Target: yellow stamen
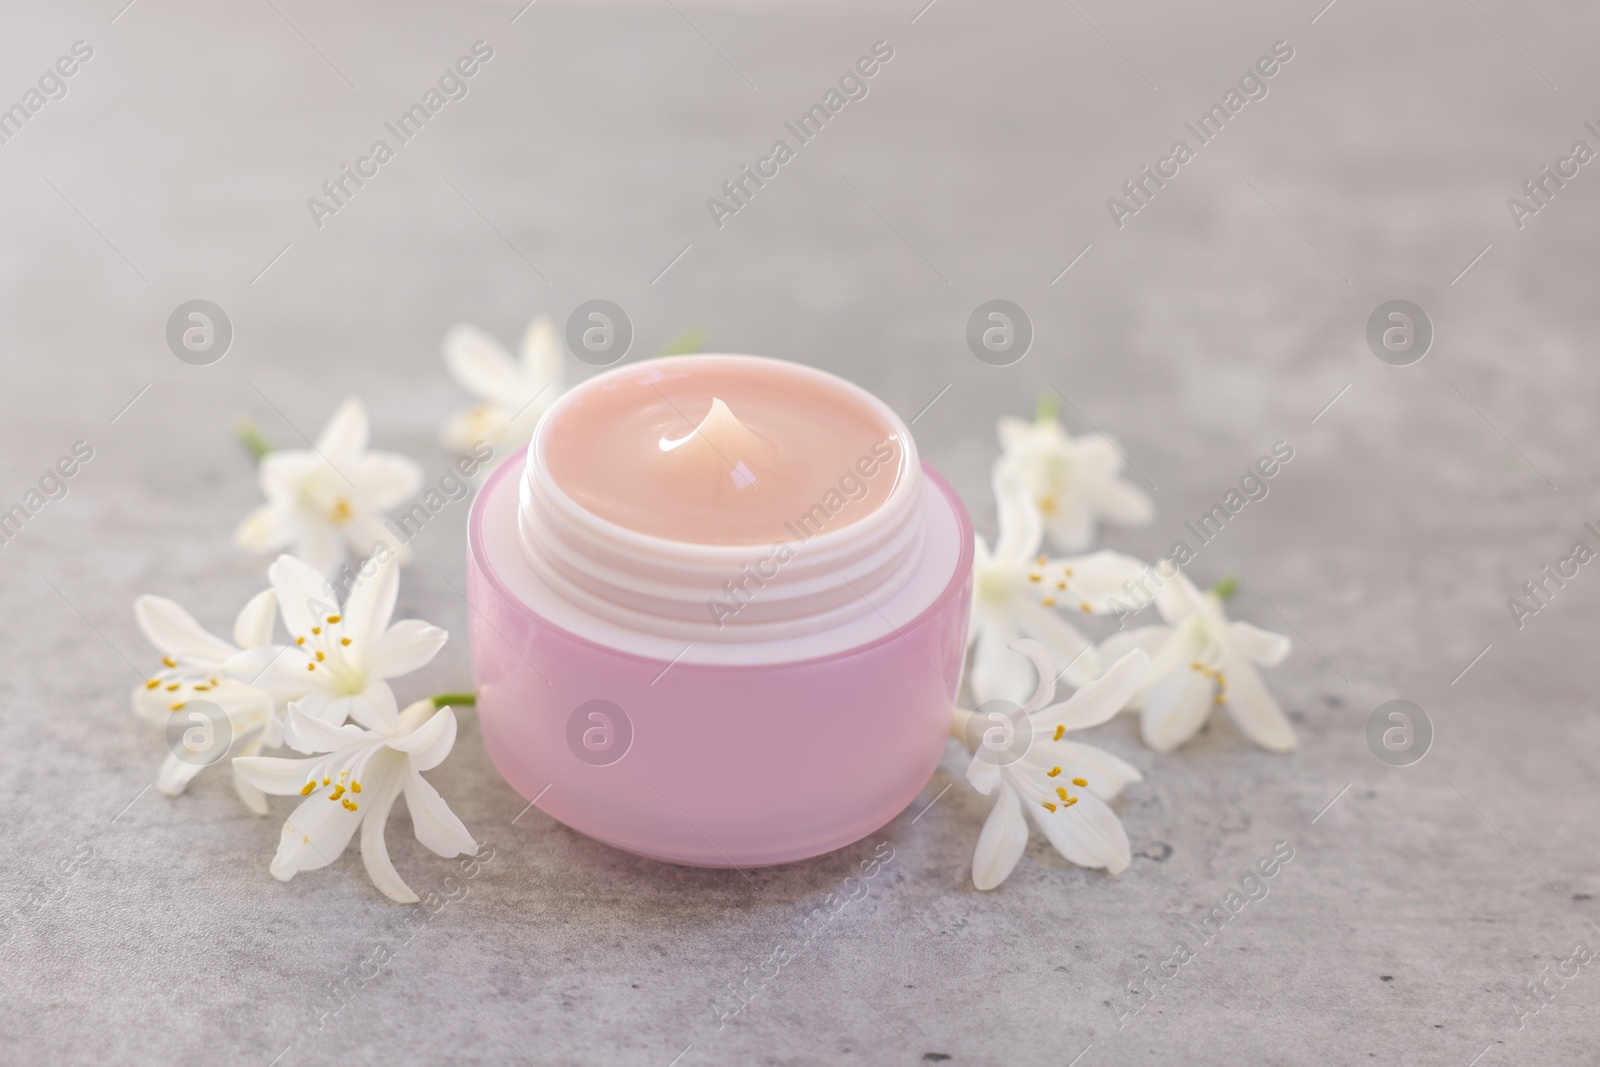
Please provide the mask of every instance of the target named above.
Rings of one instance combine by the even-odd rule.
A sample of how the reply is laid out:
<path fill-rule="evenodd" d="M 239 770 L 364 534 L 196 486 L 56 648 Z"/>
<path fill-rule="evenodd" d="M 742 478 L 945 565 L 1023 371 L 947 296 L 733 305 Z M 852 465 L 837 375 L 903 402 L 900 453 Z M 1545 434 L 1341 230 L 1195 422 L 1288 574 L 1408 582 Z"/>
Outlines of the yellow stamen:
<path fill-rule="evenodd" d="M 351 782 L 350 790 L 354 793 L 358 793 L 362 792 L 362 787 L 359 781 Z"/>
<path fill-rule="evenodd" d="M 1056 766 L 1046 773 L 1048 777 L 1056 777 L 1061 773 L 1062 769 L 1060 766 Z"/>
<path fill-rule="evenodd" d="M 338 614 L 333 614 L 326 617 L 327 624 L 335 624 L 341 621 L 342 616 Z"/>
<path fill-rule="evenodd" d="M 1042 801 L 1043 806 L 1052 813 L 1058 810 L 1057 805 L 1048 801 Z"/>
<path fill-rule="evenodd" d="M 319 650 L 315 652 L 315 657 L 318 662 L 321 662 L 325 660 L 325 654 Z"/>
<path fill-rule="evenodd" d="M 341 497 L 336 499 L 329 513 L 329 521 L 336 525 L 341 525 L 353 518 L 353 511 L 348 501 Z"/>
<path fill-rule="evenodd" d="M 1080 787 L 1087 787 L 1088 783 L 1085 779 L 1080 777 L 1071 779 L 1073 785 Z"/>
<path fill-rule="evenodd" d="M 1054 514 L 1057 508 L 1056 502 L 1053 497 L 1041 497 L 1038 502 L 1038 507 L 1042 514 L 1049 515 Z"/>
<path fill-rule="evenodd" d="M 1048 559 L 1046 556 L 1041 554 L 1036 559 L 1036 564 L 1041 567 L 1047 565 Z"/>
<path fill-rule="evenodd" d="M 348 637 L 341 637 L 340 641 L 342 646 L 347 646 L 351 644 L 352 639 Z"/>
<path fill-rule="evenodd" d="M 329 795 L 329 800 L 339 800 L 344 794 L 346 790 L 344 786 L 342 784 L 336 785 Z"/>
<path fill-rule="evenodd" d="M 177 691 L 181 686 L 177 683 L 173 683 L 166 686 L 166 690 L 170 692 Z"/>
<path fill-rule="evenodd" d="M 316 784 L 314 780 L 306 783 L 300 792 L 302 796 L 311 794 L 316 789 Z"/>
<path fill-rule="evenodd" d="M 1067 582 L 1063 580 L 1058 581 L 1056 586 L 1058 590 L 1065 590 L 1067 587 Z"/>
<path fill-rule="evenodd" d="M 1035 573 L 1029 573 L 1029 581 L 1037 583 L 1042 581 L 1042 575 Z"/>
<path fill-rule="evenodd" d="M 1053 740 L 1060 741 L 1065 733 L 1065 729 L 1064 724 L 1058 724 L 1054 735 Z"/>
<path fill-rule="evenodd" d="M 296 644 L 303 646 L 305 642 L 305 636 L 298 636 L 296 639 Z"/>
<path fill-rule="evenodd" d="M 161 684 L 159 679 L 153 678 L 147 682 L 147 689 L 157 689 Z"/>
<path fill-rule="evenodd" d="M 1043 606 L 1052 607 L 1055 605 L 1055 598 L 1048 596 L 1043 597 L 1041 602 Z"/>
<path fill-rule="evenodd" d="M 315 671 L 315 663 L 307 663 L 307 671 Z"/>
<path fill-rule="evenodd" d="M 343 806 L 348 810 L 353 812 L 359 809 L 356 802 L 346 799 L 342 801 Z"/>
<path fill-rule="evenodd" d="M 164 656 L 162 659 L 162 663 L 170 669 L 175 669 L 177 666 L 176 662 L 169 656 Z"/>
<path fill-rule="evenodd" d="M 1086 601 L 1082 601 L 1079 606 L 1081 611 L 1084 613 L 1092 613 L 1093 609 L 1091 604 Z"/>
<path fill-rule="evenodd" d="M 174 712 L 180 710 L 184 707 L 186 702 L 181 701 L 170 704 L 170 710 Z"/>
<path fill-rule="evenodd" d="M 1057 787 L 1056 792 L 1058 796 L 1064 803 L 1071 799 L 1064 787 Z"/>
<path fill-rule="evenodd" d="M 1070 807 L 1078 802 L 1078 797 L 1070 797 L 1066 802 L 1066 806 Z"/>
<path fill-rule="evenodd" d="M 312 635 L 319 635 L 322 631 L 320 626 L 312 627 Z"/>

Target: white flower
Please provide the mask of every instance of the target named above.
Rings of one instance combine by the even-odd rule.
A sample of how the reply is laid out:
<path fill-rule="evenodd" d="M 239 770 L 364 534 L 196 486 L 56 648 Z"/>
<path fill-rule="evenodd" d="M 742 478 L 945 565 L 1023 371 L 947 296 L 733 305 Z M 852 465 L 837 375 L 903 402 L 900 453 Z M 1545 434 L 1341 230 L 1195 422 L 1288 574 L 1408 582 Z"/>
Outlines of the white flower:
<path fill-rule="evenodd" d="M 270 644 L 276 608 L 274 591 L 268 589 L 256 595 L 243 607 L 234 624 L 233 644 L 210 633 L 177 603 L 159 596 L 143 595 L 133 602 L 137 624 L 151 644 L 163 654 L 162 669 L 133 691 L 133 709 L 143 718 L 168 728 L 174 716 L 184 716 L 190 700 L 214 703 L 226 716 L 231 737 L 224 739 L 236 755 L 255 755 L 263 746 L 276 747 L 282 743 L 282 723 L 278 701 L 269 689 L 227 676 L 224 665 L 245 650 Z M 204 761 L 204 752 L 196 752 L 190 760 L 169 752 L 161 764 L 155 783 L 168 796 L 180 795 L 199 772 L 216 760 Z M 235 787 L 245 803 L 260 814 L 268 810 L 263 796 L 235 776 Z M 206 725 L 197 709 L 188 709 L 185 729 L 214 730 L 217 724 Z"/>
<path fill-rule="evenodd" d="M 1051 411 L 1044 409 L 1035 421 L 1006 417 L 999 420 L 998 433 L 1003 452 L 995 466 L 995 481 L 1013 481 L 1022 486 L 1040 512 L 1051 540 L 1061 551 L 1082 551 L 1092 543 L 1097 521 L 1104 519 L 1127 525 L 1142 525 L 1154 516 L 1154 505 L 1147 494 L 1119 477 L 1125 460 L 1110 439 L 1096 432 L 1071 438 Z"/>
<path fill-rule="evenodd" d="M 1128 840 L 1119 819 L 1105 802 L 1142 776 L 1132 765 L 1093 746 L 1064 740 L 1065 733 L 1105 723 L 1124 707 L 1139 686 L 1148 660 L 1137 650 L 1116 661 L 1103 676 L 1082 686 L 1065 702 L 1045 706 L 1054 694 L 1054 670 L 1048 650 L 1038 642 L 1023 639 L 1012 646 L 1030 660 L 1039 677 L 1036 692 L 1014 717 L 992 712 L 993 727 L 973 718 L 977 713 L 957 709 L 952 732 L 969 743 L 980 729 L 982 737 L 966 775 L 973 786 L 984 795 L 1000 790 L 979 837 L 973 860 L 973 881 L 979 890 L 995 889 L 1013 871 L 1030 837 L 1023 810 L 1029 811 L 1051 844 L 1069 862 L 1118 874 L 1132 862 Z"/>
<path fill-rule="evenodd" d="M 423 471 L 417 462 L 393 452 L 368 452 L 369 428 L 367 413 L 358 398 L 351 397 L 334 414 L 311 449 L 278 449 L 267 453 L 259 463 L 259 482 L 268 502 L 249 514 L 235 532 L 235 543 L 252 551 L 269 552 L 288 548 L 324 574 L 332 574 L 350 553 L 358 560 L 368 555 L 376 544 L 392 540 L 382 522 L 383 516 L 416 492 L 423 482 Z"/>
<path fill-rule="evenodd" d="M 1225 705 L 1238 728 L 1256 744 L 1276 752 L 1289 752 L 1297 744 L 1291 725 L 1263 683 L 1255 667 L 1278 665 L 1289 655 L 1291 640 L 1240 621 L 1229 622 L 1217 594 L 1200 592 L 1181 571 L 1157 592 L 1156 605 L 1167 625 L 1140 627 L 1111 635 L 1099 648 L 1104 655 L 1113 657 L 1140 648 L 1152 658 L 1148 679 L 1132 706 L 1140 709 L 1143 741 L 1159 751 L 1170 751 L 1193 737 L 1207 721 L 1214 705 Z"/>
<path fill-rule="evenodd" d="M 562 391 L 562 346 L 552 321 L 541 316 L 530 322 L 522 338 L 520 360 L 513 357 L 495 338 L 475 326 L 461 324 L 452 328 L 442 341 L 446 367 L 459 384 L 482 402 L 452 417 L 441 426 L 441 439 L 446 446 L 465 455 L 480 441 L 496 447 L 496 455 L 505 456 L 528 442 L 540 417 Z"/>
<path fill-rule="evenodd" d="M 398 592 L 398 564 L 392 559 L 374 565 L 355 582 L 344 608 L 338 607 L 331 585 L 306 563 L 291 556 L 280 556 L 268 570 L 282 617 L 294 644 L 246 650 L 228 661 L 225 668 L 232 678 L 259 678 L 259 684 L 280 691 L 300 690 L 304 695 L 289 707 L 301 714 L 286 726 L 285 739 L 298 747 L 293 722 L 315 720 L 335 728 L 350 719 L 370 730 L 393 731 L 397 720 L 397 702 L 386 680 L 418 669 L 430 661 L 447 640 L 447 632 L 417 619 L 389 625 Z"/>
<path fill-rule="evenodd" d="M 396 799 L 403 791 L 418 841 L 442 857 L 477 853 L 473 837 L 420 772 L 434 768 L 448 755 L 456 739 L 456 717 L 449 706 L 436 711 L 430 699 L 410 705 L 382 730 L 365 730 L 353 725 L 333 726 L 294 707 L 290 712 L 290 733 L 301 749 L 315 754 L 301 759 L 258 757 L 236 759 L 234 766 L 243 778 L 268 794 L 306 796 L 285 823 L 270 871 L 278 880 L 287 881 L 299 872 L 324 867 L 341 855 L 359 826 L 363 863 L 376 888 L 402 904 L 419 900 L 397 873 L 389 857 L 384 839 L 385 824 Z"/>
<path fill-rule="evenodd" d="M 1021 703 L 1033 685 L 1026 662 L 1008 651 L 1015 640 L 1024 636 L 1043 642 L 1056 658 L 1058 670 L 1075 686 L 1099 674 L 1099 659 L 1091 643 L 1058 613 L 1061 609 L 1077 614 L 1106 613 L 1115 607 L 1110 601 L 1123 594 L 1123 583 L 1138 577 L 1145 569 L 1141 562 L 1116 552 L 1102 551 L 1079 557 L 1053 559 L 1038 554 L 1042 533 L 1040 516 L 1023 490 L 1014 483 L 997 483 L 998 535 L 993 552 L 981 537 L 976 538 L 973 609 L 968 643 L 975 646 L 970 684 L 977 702 L 1001 698 Z"/>

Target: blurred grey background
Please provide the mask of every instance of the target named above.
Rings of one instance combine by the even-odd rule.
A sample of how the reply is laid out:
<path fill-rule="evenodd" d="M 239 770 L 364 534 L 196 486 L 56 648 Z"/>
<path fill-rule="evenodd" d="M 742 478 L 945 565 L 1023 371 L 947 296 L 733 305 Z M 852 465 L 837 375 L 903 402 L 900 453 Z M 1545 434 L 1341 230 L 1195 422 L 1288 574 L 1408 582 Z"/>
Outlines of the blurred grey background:
<path fill-rule="evenodd" d="M 78 40 L 94 55 L 1 149 L 0 506 L 10 507 L 79 439 L 95 458 L 0 554 L 0 786 L 3 808 L 0 1060 L 18 1063 L 667 1064 L 1572 1063 L 1592 1057 L 1600 976 L 1559 962 L 1600 941 L 1594 648 L 1600 580 L 1587 566 L 1518 629 L 1505 601 L 1583 538 L 1595 507 L 1596 165 L 1585 166 L 1519 229 L 1506 202 L 1600 123 L 1593 5 L 1486 0 L 1234 2 L 555 3 L 67 2 L 6 5 L 0 24 L 0 107 L 16 102 Z M 1105 543 L 1153 559 L 1278 439 L 1296 458 L 1192 566 L 1197 581 L 1247 577 L 1232 614 L 1295 637 L 1295 654 L 1267 680 L 1298 724 L 1301 752 L 1284 758 L 1252 748 L 1224 721 L 1171 757 L 1142 748 L 1127 717 L 1092 738 L 1147 772 L 1120 804 L 1136 865 L 1118 878 L 1067 866 L 1039 839 L 1000 891 L 974 892 L 969 857 L 988 803 L 967 787 L 956 746 L 915 807 L 866 842 L 801 865 L 740 874 L 669 867 L 608 850 L 529 810 L 486 762 L 473 720 L 433 781 L 494 855 L 461 897 L 419 923 L 369 888 L 356 853 L 281 886 L 266 873 L 281 821 L 250 816 L 215 772 L 174 801 L 146 789 L 165 746 L 128 708 L 128 690 L 155 662 L 129 611 L 139 592 L 167 594 L 221 630 L 264 575 L 229 539 L 259 494 L 233 425 L 248 416 L 278 445 L 300 445 L 351 392 L 370 407 L 376 444 L 445 470 L 436 424 L 469 401 L 442 370 L 438 341 L 453 322 L 476 322 L 511 343 L 532 314 L 565 315 L 592 297 L 617 301 L 636 325 L 635 358 L 698 326 L 714 350 L 776 354 L 848 375 L 916 421 L 918 443 L 992 533 L 993 422 L 1058 385 L 1071 427 L 1115 434 L 1161 509 L 1151 527 L 1110 531 Z M 881 39 L 895 58 L 721 230 L 704 204 Z M 315 226 L 305 203 L 481 39 L 495 58 L 336 215 Z M 1280 40 L 1295 58 L 1120 230 L 1105 205 Z M 1280 840 L 1297 851 L 1271 887 L 1122 1027 L 1129 989 Z M 419 537 L 399 609 L 463 634 L 464 507 Z M 714 1010 L 882 840 L 896 858 L 739 1016 L 720 1029 Z M 1003 369 L 976 360 L 962 337 L 972 308 L 997 296 L 1022 305 L 1038 332 L 1028 357 Z M 1438 334 L 1421 363 L 1389 367 L 1364 342 L 1367 316 L 1395 297 L 1424 307 Z M 220 363 L 189 367 L 165 346 L 167 315 L 194 297 L 222 305 L 236 336 Z M 1395 769 L 1367 749 L 1368 714 L 1396 697 L 1419 703 L 1436 731 L 1426 759 Z M 398 811 L 388 838 L 398 869 L 423 893 L 459 869 L 418 846 Z M 460 639 L 398 690 L 403 701 L 467 684 L 467 649 Z M 329 1018 L 335 983 L 360 990 Z"/>

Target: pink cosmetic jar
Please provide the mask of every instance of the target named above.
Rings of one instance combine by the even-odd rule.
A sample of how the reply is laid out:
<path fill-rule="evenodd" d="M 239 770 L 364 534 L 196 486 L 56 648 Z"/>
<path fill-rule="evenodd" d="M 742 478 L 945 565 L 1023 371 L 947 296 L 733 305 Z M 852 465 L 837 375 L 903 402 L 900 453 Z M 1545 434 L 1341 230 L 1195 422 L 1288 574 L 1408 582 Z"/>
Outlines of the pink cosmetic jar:
<path fill-rule="evenodd" d="M 700 355 L 646 360 L 601 373 L 564 394 L 543 417 L 529 446 L 495 470 L 473 503 L 469 521 L 469 635 L 484 746 L 498 771 L 523 797 L 574 830 L 621 849 L 674 863 L 740 868 L 801 860 L 856 842 L 904 811 L 928 781 L 944 750 L 963 659 L 970 608 L 973 536 L 969 518 L 950 486 L 920 461 L 907 426 L 881 401 L 849 382 L 800 364 L 752 356 Z"/>

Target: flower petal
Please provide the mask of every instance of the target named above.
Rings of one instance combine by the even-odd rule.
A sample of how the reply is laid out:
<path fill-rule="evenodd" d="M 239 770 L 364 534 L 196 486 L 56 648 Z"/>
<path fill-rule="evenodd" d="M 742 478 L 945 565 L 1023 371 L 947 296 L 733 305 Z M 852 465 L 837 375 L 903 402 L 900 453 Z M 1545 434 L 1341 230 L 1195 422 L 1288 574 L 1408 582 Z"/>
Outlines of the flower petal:
<path fill-rule="evenodd" d="M 1262 666 L 1277 666 L 1285 660 L 1291 651 L 1292 643 L 1287 636 L 1260 629 L 1246 622 L 1235 621 L 1228 624 L 1229 640 L 1234 650 L 1250 662 Z"/>
<path fill-rule="evenodd" d="M 424 473 L 420 464 L 405 456 L 393 452 L 375 451 L 364 454 L 349 474 L 365 507 L 380 511 L 387 511 L 395 507 L 415 493 L 423 483 Z"/>
<path fill-rule="evenodd" d="M 450 328 L 443 341 L 443 355 L 446 368 L 462 387 L 480 399 L 514 412 L 530 398 L 524 394 L 526 382 L 522 370 L 498 340 L 476 326 L 461 324 Z"/>
<path fill-rule="evenodd" d="M 1108 636 L 1098 646 L 1103 660 L 1115 661 L 1135 650 L 1142 650 L 1154 660 L 1168 641 L 1176 634 L 1172 627 L 1158 624 L 1121 630 Z"/>
<path fill-rule="evenodd" d="M 1169 623 L 1179 623 L 1196 616 L 1204 616 L 1208 613 L 1204 594 L 1197 589 L 1189 578 L 1181 571 L 1160 588 L 1156 597 L 1156 605 L 1163 619 Z"/>
<path fill-rule="evenodd" d="M 1016 635 L 1016 628 L 1008 617 L 996 612 L 981 625 L 977 635 L 969 684 L 975 699 L 980 703 L 992 700 L 1008 700 L 1020 706 L 1035 686 L 1035 678 L 1026 658 L 1011 651 L 1009 645 Z"/>
<path fill-rule="evenodd" d="M 1135 597 L 1124 587 L 1154 570 L 1145 563 L 1124 553 L 1104 550 L 1084 555 L 1051 560 L 1050 566 L 1064 565 L 1072 569 L 1067 592 L 1060 594 L 1076 611 L 1083 604 L 1088 604 L 1092 613 L 1103 613 L 1131 607 Z"/>
<path fill-rule="evenodd" d="M 397 702 L 391 688 L 383 680 L 372 680 L 362 692 L 350 698 L 348 715 L 352 721 L 370 729 L 385 733 L 393 732 L 398 722 Z"/>
<path fill-rule="evenodd" d="M 1003 453 L 1009 455 L 1025 450 L 1034 444 L 1039 435 L 1038 425 L 1035 421 L 1011 416 L 1002 416 L 997 422 L 997 436 Z"/>
<path fill-rule="evenodd" d="M 264 645 L 246 649 L 231 657 L 221 665 L 221 670 L 230 678 L 246 686 L 294 696 L 304 694 L 317 688 L 316 682 L 305 668 L 314 660 L 298 646 L 282 646 Z"/>
<path fill-rule="evenodd" d="M 313 769 L 323 761 L 319 756 L 296 759 L 250 755 L 237 757 L 231 762 L 236 777 L 260 792 L 276 795 L 291 795 L 300 794 Z"/>
<path fill-rule="evenodd" d="M 980 755 L 974 755 L 967 768 L 966 776 L 970 784 L 982 795 L 989 795 L 999 785 L 1003 785 L 1003 778 L 998 764 L 990 760 L 983 759 Z"/>
<path fill-rule="evenodd" d="M 255 552 L 272 552 L 292 545 L 300 534 L 301 526 L 297 513 L 292 509 L 276 503 L 268 503 L 258 507 L 248 514 L 236 528 L 233 535 L 234 542 L 238 547 Z"/>
<path fill-rule="evenodd" d="M 419 772 L 435 768 L 447 756 L 453 747 L 457 734 L 457 721 L 452 708 L 446 707 L 436 712 L 418 728 L 412 732 L 389 742 L 389 747 L 405 754 L 410 758 L 411 766 Z"/>
<path fill-rule="evenodd" d="M 1024 638 L 1011 642 L 1011 650 L 1024 656 L 1031 662 L 1036 680 L 1036 687 L 1022 709 L 1026 715 L 1047 705 L 1056 688 L 1056 672 L 1052 656 L 1047 648 L 1039 641 L 1029 638 Z"/>
<path fill-rule="evenodd" d="M 232 775 L 236 793 L 249 809 L 260 816 L 270 814 L 270 806 L 260 790 L 245 780 L 241 775 L 238 767 L 234 765 Z M 248 758 L 258 756 L 263 744 L 263 734 L 258 732 L 239 746 L 239 758 Z"/>
<path fill-rule="evenodd" d="M 553 321 L 548 316 L 536 316 L 527 326 L 522 336 L 520 356 L 525 379 L 538 387 L 550 382 L 549 394 L 560 389 L 563 375 L 562 345 Z"/>
<path fill-rule="evenodd" d="M 509 427 L 509 414 L 498 407 L 490 404 L 479 404 L 472 408 L 449 416 L 440 427 L 440 441 L 453 452 L 464 455 L 472 451 L 481 443 L 497 445 L 506 439 Z"/>
<path fill-rule="evenodd" d="M 998 534 L 994 548 L 994 558 L 1004 563 L 1018 564 L 1031 560 L 1037 552 L 1043 535 L 1041 518 L 1031 495 L 1031 490 L 1019 476 L 1003 465 L 1003 461 L 996 464 L 992 485 L 998 509 Z"/>
<path fill-rule="evenodd" d="M 345 400 L 330 418 L 316 441 L 316 451 L 338 470 L 342 471 L 347 477 L 353 475 L 353 469 L 369 445 L 369 421 L 364 405 L 358 397 L 352 396 Z"/>
<path fill-rule="evenodd" d="M 1224 699 L 1231 718 L 1248 739 L 1273 752 L 1290 752 L 1296 747 L 1297 741 L 1291 724 L 1262 681 L 1255 666 L 1235 661 L 1227 669 Z"/>
<path fill-rule="evenodd" d="M 1151 521 L 1155 514 L 1155 504 L 1148 494 L 1122 479 L 1114 479 L 1102 485 L 1097 494 L 1097 503 L 1100 511 L 1108 520 L 1124 525 L 1143 525 Z"/>
<path fill-rule="evenodd" d="M 311 795 L 299 804 L 284 825 L 275 857 L 269 870 L 278 880 L 287 881 L 300 871 L 313 870 L 328 865 L 341 855 L 361 822 L 365 812 L 348 810 L 341 802 L 329 800 L 327 795 L 320 791 Z"/>
<path fill-rule="evenodd" d="M 325 753 L 339 751 L 369 741 L 378 740 L 369 731 L 356 724 L 345 722 L 345 716 L 356 702 L 350 697 L 335 697 L 324 701 L 306 700 L 291 703 L 285 727 L 286 738 L 297 750 L 314 753 Z"/>
<path fill-rule="evenodd" d="M 1016 791 L 1008 786 L 1002 786 L 997 800 L 986 819 L 975 848 L 972 867 L 973 882 L 977 889 L 986 891 L 998 887 L 1010 874 L 1020 859 L 1027 845 L 1029 832 Z"/>
<path fill-rule="evenodd" d="M 1141 732 L 1145 743 L 1159 751 L 1169 752 L 1193 737 L 1209 717 L 1215 696 L 1212 680 L 1185 665 L 1157 678 L 1145 694 L 1141 715 Z"/>
<path fill-rule="evenodd" d="M 171 704 L 171 695 L 163 688 L 150 689 L 146 684 L 139 684 L 132 691 L 132 710 L 141 718 L 156 725 L 164 726 L 172 713 Z"/>
<path fill-rule="evenodd" d="M 320 517 L 316 520 L 302 524 L 300 535 L 292 546 L 293 553 L 319 573 L 330 576 L 334 575 L 347 558 L 346 543 L 340 532 L 325 519 Z"/>
<path fill-rule="evenodd" d="M 225 641 L 209 633 L 186 611 L 174 601 L 160 596 L 142 595 L 134 601 L 134 611 L 138 625 L 151 644 L 168 656 L 186 658 L 206 664 L 221 664 L 239 651 Z"/>
<path fill-rule="evenodd" d="M 1176 667 L 1176 656 L 1167 653 L 1180 651 L 1177 631 L 1165 625 L 1152 625 L 1124 630 L 1111 634 L 1101 642 L 1097 649 L 1102 661 L 1115 661 L 1134 651 L 1142 651 L 1151 659 L 1146 671 L 1144 684 L 1127 703 L 1128 710 L 1136 710 L 1143 705 L 1144 692 L 1155 678 Z"/>
<path fill-rule="evenodd" d="M 1021 632 L 1044 643 L 1055 656 L 1058 675 L 1076 687 L 1100 674 L 1100 660 L 1091 643 L 1073 626 L 1054 611 L 1039 604 L 1019 599 L 1013 603 L 1012 616 Z"/>
<path fill-rule="evenodd" d="M 1088 789 L 1108 801 L 1118 795 L 1126 785 L 1143 779 L 1141 772 L 1130 764 L 1096 746 L 1064 740 L 1056 742 L 1047 738 L 1035 740 L 1026 757 L 1028 764 L 1036 768 L 1062 767 L 1066 780 L 1080 776 L 1089 782 Z"/>
<path fill-rule="evenodd" d="M 364 664 L 370 663 L 376 644 L 388 628 L 398 594 L 399 576 L 399 562 L 392 557 L 383 561 L 375 561 L 375 567 L 367 574 L 358 574 L 351 588 L 344 610 L 344 626 L 346 634 L 353 640 L 350 654 Z"/>
<path fill-rule="evenodd" d="M 1069 806 L 1060 806 L 1054 813 L 1036 804 L 1030 804 L 1029 809 L 1053 846 L 1064 858 L 1077 865 L 1092 868 L 1105 868 L 1112 873 L 1119 873 L 1131 863 L 1131 849 L 1124 829 L 1115 813 L 1094 792 L 1084 791 L 1076 794 L 1079 803 Z"/>
<path fill-rule="evenodd" d="M 321 572 L 309 563 L 290 555 L 280 555 L 269 568 L 268 572 L 286 628 L 292 637 L 308 637 L 313 627 L 322 625 L 325 616 L 339 612 L 336 592 Z"/>
<path fill-rule="evenodd" d="M 204 768 L 204 764 L 192 763 L 178 759 L 174 754 L 169 753 L 163 760 L 158 770 L 156 781 L 157 788 L 166 796 L 177 796 L 183 793 L 188 785 Z"/>
<path fill-rule="evenodd" d="M 1135 649 L 1118 660 L 1099 678 L 1086 683 L 1066 701 L 1037 711 L 1034 716 L 1037 721 L 1063 725 L 1069 732 L 1103 724 L 1124 708 L 1144 682 L 1150 659 L 1142 650 Z"/>
<path fill-rule="evenodd" d="M 403 620 L 388 629 L 368 652 L 365 663 L 368 676 L 375 679 L 385 679 L 404 675 L 420 668 L 429 662 L 448 641 L 447 631 L 418 620 Z"/>
<path fill-rule="evenodd" d="M 241 650 L 265 646 L 271 643 L 277 612 L 276 592 L 269 588 L 253 596 L 240 612 L 235 621 L 233 634 L 235 642 Z"/>
<path fill-rule="evenodd" d="M 404 790 L 408 808 L 411 813 L 416 839 L 438 855 L 448 858 L 461 854 L 474 855 L 478 849 L 473 837 L 432 786 L 414 769 L 409 769 L 404 778 Z"/>
<path fill-rule="evenodd" d="M 1057 499 L 1054 512 L 1046 522 L 1046 530 L 1053 546 L 1062 552 L 1081 552 L 1094 542 L 1095 524 L 1095 514 L 1086 507 L 1082 499 L 1076 495 L 1069 494 Z"/>
<path fill-rule="evenodd" d="M 362 561 L 369 557 L 382 558 L 385 550 L 399 562 L 404 563 L 410 560 L 411 552 L 407 543 L 376 514 L 357 513 L 343 527 L 344 538 L 351 550 L 352 556 Z"/>
<path fill-rule="evenodd" d="M 400 793 L 400 777 L 405 771 L 404 760 L 387 754 L 381 754 L 374 757 L 366 772 L 366 787 L 359 802 L 366 810 L 361 832 L 361 852 L 364 865 L 374 886 L 391 899 L 401 903 L 416 903 L 419 898 L 398 874 L 389 856 L 384 835 L 387 821 L 393 806 Z"/>

